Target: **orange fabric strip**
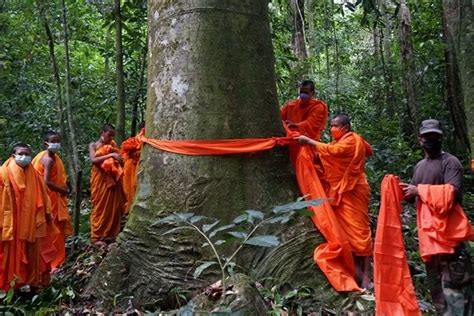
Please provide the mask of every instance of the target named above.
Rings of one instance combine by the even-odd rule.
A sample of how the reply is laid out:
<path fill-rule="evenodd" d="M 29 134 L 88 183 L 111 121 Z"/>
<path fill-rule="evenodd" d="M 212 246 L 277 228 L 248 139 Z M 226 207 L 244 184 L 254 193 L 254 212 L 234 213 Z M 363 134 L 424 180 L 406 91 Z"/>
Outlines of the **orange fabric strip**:
<path fill-rule="evenodd" d="M 399 187 L 399 178 L 393 175 L 386 175 L 383 180 L 381 186 L 381 202 L 376 231 L 374 255 L 374 283 L 376 303 L 376 315 L 397 316 L 401 315 L 408 316 L 414 316 L 421 315 L 419 310 L 414 288 L 409 270 L 404 244 L 402 232 L 402 227 L 400 215 L 402 210 L 401 203 L 404 195 Z"/>
<path fill-rule="evenodd" d="M 190 155 L 223 155 L 245 153 L 249 153 L 268 150 L 278 145 L 286 145 L 293 141 L 291 137 L 278 137 L 266 138 L 244 139 L 233 139 L 211 140 L 173 140 L 162 140 L 146 138 L 145 136 L 137 136 L 141 141 L 155 148 L 160 150 L 179 154 Z"/>

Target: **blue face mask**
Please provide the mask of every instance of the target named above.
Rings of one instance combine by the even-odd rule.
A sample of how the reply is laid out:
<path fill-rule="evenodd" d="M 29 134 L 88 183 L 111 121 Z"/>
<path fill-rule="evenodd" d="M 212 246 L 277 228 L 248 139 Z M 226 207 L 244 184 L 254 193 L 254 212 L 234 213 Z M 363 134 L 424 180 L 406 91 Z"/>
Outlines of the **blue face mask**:
<path fill-rule="evenodd" d="M 303 102 L 310 100 L 311 96 L 309 94 L 300 92 L 299 97 Z"/>

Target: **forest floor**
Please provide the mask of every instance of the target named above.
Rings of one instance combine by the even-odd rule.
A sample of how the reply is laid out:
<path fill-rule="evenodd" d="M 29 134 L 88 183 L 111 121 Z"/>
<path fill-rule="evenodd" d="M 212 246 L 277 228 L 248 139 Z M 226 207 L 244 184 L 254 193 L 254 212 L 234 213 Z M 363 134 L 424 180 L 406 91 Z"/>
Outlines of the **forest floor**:
<path fill-rule="evenodd" d="M 50 286 L 35 293 L 27 293 L 11 290 L 5 293 L 0 293 L 0 312 L 5 315 L 42 315 L 61 314 L 65 315 L 88 314 L 103 315 L 111 313 L 97 308 L 91 298 L 83 295 L 83 291 L 91 276 L 104 258 L 112 245 L 95 246 L 91 244 L 89 237 L 89 216 L 90 208 L 89 204 L 83 204 L 81 219 L 81 232 L 79 236 L 68 239 L 67 243 L 68 259 L 60 269 L 53 271 Z M 375 310 L 373 289 L 360 293 L 343 294 L 342 300 L 319 304 L 319 306 L 311 306 L 310 299 L 318 294 L 311 288 L 291 289 L 282 289 L 275 286 L 268 288 L 257 283 L 260 292 L 267 306 L 270 315 L 373 315 Z M 409 264 L 420 308 L 425 316 L 433 313 L 433 306 L 429 303 L 430 299 L 426 283 L 426 273 L 418 253 L 416 237 L 416 227 L 414 223 L 413 212 L 408 211 L 403 214 L 404 226 L 404 233 Z M 151 311 L 141 310 L 133 306 L 133 297 L 118 293 L 113 299 L 113 315 L 173 315 L 178 311 Z M 177 309 L 186 304 L 186 296 L 182 293 L 177 293 L 176 301 L 182 304 Z M 467 195 L 467 205 L 474 205 L 474 195 Z M 469 217 L 472 218 L 473 208 L 468 208 Z M 471 244 L 471 251 L 473 255 L 474 244 Z M 373 217 L 373 223 L 377 220 Z"/>

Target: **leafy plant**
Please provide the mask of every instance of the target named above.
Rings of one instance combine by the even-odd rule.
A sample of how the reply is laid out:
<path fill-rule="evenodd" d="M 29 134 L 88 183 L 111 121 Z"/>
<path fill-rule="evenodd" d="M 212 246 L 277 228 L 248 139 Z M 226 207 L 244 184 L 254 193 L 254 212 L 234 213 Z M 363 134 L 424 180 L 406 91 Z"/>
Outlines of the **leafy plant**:
<path fill-rule="evenodd" d="M 206 242 L 201 246 L 211 248 L 215 260 L 202 262 L 194 271 L 193 277 L 198 278 L 205 270 L 214 265 L 218 265 L 222 276 L 222 287 L 225 291 L 225 284 L 226 274 L 232 275 L 236 265 L 233 260 L 245 245 L 264 247 L 274 247 L 279 245 L 280 241 L 278 237 L 274 235 L 257 235 L 258 229 L 267 224 L 285 224 L 302 209 L 312 206 L 316 206 L 322 203 L 326 199 L 317 199 L 306 201 L 300 199 L 295 202 L 274 207 L 270 212 L 270 215 L 265 218 L 265 213 L 257 210 L 247 210 L 237 217 L 229 224 L 220 225 L 220 221 L 204 216 L 191 213 L 175 213 L 158 220 L 151 225 L 153 226 L 167 224 L 181 225 L 165 232 L 163 235 L 171 234 L 183 230 L 192 230 L 199 234 Z M 232 240 L 238 240 L 240 244 L 229 257 L 225 257 L 219 253 L 216 247 Z M 226 234 L 229 238 L 223 238 L 222 234 Z M 250 225 L 250 231 L 246 230 Z"/>

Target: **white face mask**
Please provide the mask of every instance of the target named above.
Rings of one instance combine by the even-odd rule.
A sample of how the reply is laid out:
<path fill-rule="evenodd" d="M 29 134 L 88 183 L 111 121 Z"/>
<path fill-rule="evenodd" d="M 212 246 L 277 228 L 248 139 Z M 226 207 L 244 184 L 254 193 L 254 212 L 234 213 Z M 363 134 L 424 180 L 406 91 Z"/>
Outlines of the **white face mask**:
<path fill-rule="evenodd" d="M 48 145 L 48 150 L 52 152 L 53 153 L 54 153 L 58 152 L 61 148 L 61 143 L 47 143 Z"/>
<path fill-rule="evenodd" d="M 16 155 L 15 153 L 14 157 L 15 161 L 19 166 L 23 168 L 27 166 L 31 163 L 32 159 L 32 157 L 27 155 Z"/>

